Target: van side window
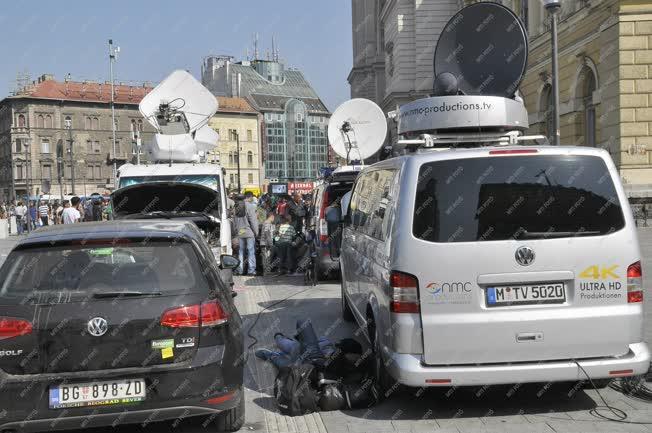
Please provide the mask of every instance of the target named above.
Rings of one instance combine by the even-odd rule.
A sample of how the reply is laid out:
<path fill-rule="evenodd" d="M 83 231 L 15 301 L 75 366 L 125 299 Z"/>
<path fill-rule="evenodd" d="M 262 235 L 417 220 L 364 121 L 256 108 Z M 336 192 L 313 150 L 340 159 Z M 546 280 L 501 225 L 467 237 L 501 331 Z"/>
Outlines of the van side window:
<path fill-rule="evenodd" d="M 351 206 L 352 224 L 354 228 L 360 232 L 380 240 L 384 240 L 386 236 L 388 227 L 387 228 L 386 217 L 391 207 L 392 199 L 391 195 L 392 187 L 397 170 L 375 170 L 364 174 L 359 178 L 351 200 Z"/>
<path fill-rule="evenodd" d="M 368 196 L 369 174 L 361 174 L 357 180 L 354 192 L 353 192 L 350 204 L 351 220 L 351 226 L 358 231 L 364 232 L 364 227 L 367 221 Z"/>

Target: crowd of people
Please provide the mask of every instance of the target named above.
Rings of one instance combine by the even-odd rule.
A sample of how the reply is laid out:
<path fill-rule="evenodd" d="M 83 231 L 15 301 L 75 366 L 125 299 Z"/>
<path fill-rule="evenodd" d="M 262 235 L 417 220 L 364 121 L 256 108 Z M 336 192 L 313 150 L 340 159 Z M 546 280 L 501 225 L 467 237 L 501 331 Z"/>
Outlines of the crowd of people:
<path fill-rule="evenodd" d="M 29 230 L 34 230 L 40 227 L 58 224 L 71 224 L 85 221 L 100 221 L 109 219 L 110 213 L 110 202 L 99 196 L 82 199 L 76 195 L 67 200 L 49 202 L 45 200 L 32 200 L 28 202 L 18 201 L 0 205 L 0 213 L 3 218 L 15 217 L 17 234 L 21 234 Z"/>
<path fill-rule="evenodd" d="M 238 250 L 240 265 L 235 274 L 245 274 L 245 265 L 247 275 L 255 275 L 258 264 L 256 256 L 262 248 L 270 257 L 269 261 L 278 271 L 278 275 L 303 275 L 303 265 L 300 252 L 301 248 L 305 243 L 305 229 L 310 207 L 310 196 L 304 198 L 300 193 L 284 196 L 274 196 L 266 194 L 257 199 L 250 191 L 240 196 L 232 194 L 229 198 L 229 206 L 230 218 L 232 223 L 233 247 Z"/>

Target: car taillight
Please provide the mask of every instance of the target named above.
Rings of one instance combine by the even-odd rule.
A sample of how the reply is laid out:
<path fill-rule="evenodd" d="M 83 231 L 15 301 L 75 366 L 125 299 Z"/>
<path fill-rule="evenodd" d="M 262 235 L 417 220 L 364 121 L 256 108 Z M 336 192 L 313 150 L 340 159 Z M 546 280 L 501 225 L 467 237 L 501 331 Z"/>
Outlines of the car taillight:
<path fill-rule="evenodd" d="M 0 318 L 0 340 L 12 338 L 33 333 L 32 332 L 32 324 L 28 321 L 20 319 L 10 318 Z"/>
<path fill-rule="evenodd" d="M 392 313 L 420 313 L 418 289 L 418 282 L 417 278 L 411 275 L 395 271 L 390 274 L 390 287 L 392 291 L 392 299 L 390 309 Z"/>
<path fill-rule="evenodd" d="M 319 222 L 319 228 L 320 240 L 323 244 L 324 243 L 328 242 L 328 224 L 326 220 L 324 219 L 320 219 Z"/>
<path fill-rule="evenodd" d="M 628 303 L 638 303 L 643 302 L 642 272 L 641 262 L 637 261 L 629 266 L 627 270 L 627 293 Z"/>
<path fill-rule="evenodd" d="M 165 311 L 161 318 L 160 323 L 163 326 L 175 328 L 196 327 L 208 327 L 222 324 L 228 322 L 228 316 L 218 301 L 210 301 L 199 304 L 174 308 Z"/>

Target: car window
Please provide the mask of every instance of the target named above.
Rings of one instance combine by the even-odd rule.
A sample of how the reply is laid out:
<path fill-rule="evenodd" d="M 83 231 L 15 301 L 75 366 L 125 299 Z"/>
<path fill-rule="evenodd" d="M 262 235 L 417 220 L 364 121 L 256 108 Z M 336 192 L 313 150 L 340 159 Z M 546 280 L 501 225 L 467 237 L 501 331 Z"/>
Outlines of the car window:
<path fill-rule="evenodd" d="M 618 195 L 605 162 L 600 157 L 583 155 L 529 155 L 523 156 L 460 159 L 433 162 L 422 165 L 420 169 L 413 215 L 413 234 L 418 238 L 434 242 L 459 242 L 516 239 L 536 239 L 605 234 L 622 229 L 625 223 Z"/>
<path fill-rule="evenodd" d="M 126 242 L 118 244 L 97 244 L 49 246 L 15 250 L 10 254 L 0 270 L 1 285 L 0 296 L 23 296 L 31 292 L 54 292 L 85 296 L 91 293 L 106 291 L 125 291 L 161 292 L 167 294 L 203 291 L 207 290 L 208 285 L 199 265 L 199 259 L 191 244 L 185 242 L 151 241 L 145 242 Z"/>
<path fill-rule="evenodd" d="M 363 233 L 380 240 L 384 240 L 387 233 L 387 221 L 389 221 L 388 214 L 393 200 L 392 195 L 392 188 L 397 171 L 393 170 L 380 169 L 366 173 L 361 177 L 351 200 L 352 218 L 352 223 L 357 230 Z"/>

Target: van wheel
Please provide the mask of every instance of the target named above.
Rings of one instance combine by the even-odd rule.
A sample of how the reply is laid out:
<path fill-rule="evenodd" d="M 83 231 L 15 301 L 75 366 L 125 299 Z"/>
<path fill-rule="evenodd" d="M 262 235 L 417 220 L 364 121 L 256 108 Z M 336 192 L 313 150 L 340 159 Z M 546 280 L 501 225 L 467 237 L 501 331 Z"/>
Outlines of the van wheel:
<path fill-rule="evenodd" d="M 387 398 L 389 395 L 388 391 L 392 388 L 394 381 L 387 371 L 382 355 L 382 351 L 380 347 L 380 342 L 379 333 L 372 319 L 369 319 L 373 322 L 370 324 L 370 335 L 373 339 L 372 343 L 374 359 L 373 362 L 373 370 L 375 386 L 377 393 L 377 401 L 380 402 Z"/>
<path fill-rule="evenodd" d="M 241 392 L 241 396 L 239 404 L 234 408 L 223 412 L 218 415 L 215 420 L 215 426 L 218 432 L 234 432 L 240 430 L 244 424 L 245 414 L 245 397 L 244 392 Z"/>
<path fill-rule="evenodd" d="M 354 316 L 344 292 L 344 282 L 342 278 L 341 283 L 341 298 L 342 318 L 347 322 L 354 322 Z"/>

